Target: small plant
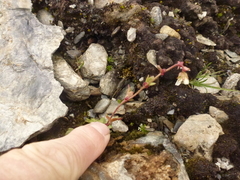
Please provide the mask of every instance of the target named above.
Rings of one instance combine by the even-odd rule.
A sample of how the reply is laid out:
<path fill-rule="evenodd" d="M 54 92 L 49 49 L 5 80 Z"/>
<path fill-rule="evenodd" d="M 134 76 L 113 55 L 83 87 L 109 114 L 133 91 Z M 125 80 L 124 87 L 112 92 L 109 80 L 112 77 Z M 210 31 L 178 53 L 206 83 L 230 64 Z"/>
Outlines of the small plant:
<path fill-rule="evenodd" d="M 195 86 L 200 87 L 211 88 L 220 90 L 233 91 L 237 91 L 235 90 L 228 89 L 212 86 L 211 84 L 207 83 L 206 82 L 209 77 L 213 77 L 218 75 L 222 75 L 223 73 L 222 71 L 212 72 L 211 73 L 208 69 L 208 67 L 211 65 L 209 64 L 207 65 L 200 71 L 199 72 L 195 78 L 189 82 L 190 85 L 193 89 Z"/>
<path fill-rule="evenodd" d="M 148 131 L 145 124 L 140 124 L 140 127 L 139 125 L 138 130 L 142 132 L 147 133 Z"/>
<path fill-rule="evenodd" d="M 84 62 L 80 59 L 79 58 L 76 62 L 77 68 L 74 70 L 77 71 L 82 68 L 82 67 L 84 64 Z"/>
<path fill-rule="evenodd" d="M 111 115 L 112 116 L 106 116 L 107 120 L 106 126 L 107 125 L 111 125 L 113 121 L 117 120 L 121 120 L 123 118 L 114 118 L 114 116 L 119 108 L 121 108 L 119 107 L 132 99 L 136 96 L 142 91 L 147 88 L 156 84 L 155 82 L 159 77 L 164 75 L 167 72 L 175 68 L 181 69 L 181 71 L 178 76 L 178 79 L 176 84 L 179 85 L 182 83 L 184 84 L 188 84 L 189 83 L 188 76 L 186 72 L 186 71 L 190 71 L 190 69 L 188 67 L 184 66 L 184 63 L 179 61 L 177 63 L 166 69 L 163 69 L 159 66 L 157 66 L 158 71 L 159 69 L 159 74 L 155 76 L 147 76 L 145 82 L 143 82 L 142 86 L 138 91 L 134 93 L 129 86 L 126 95 L 124 99 L 117 107 Z"/>

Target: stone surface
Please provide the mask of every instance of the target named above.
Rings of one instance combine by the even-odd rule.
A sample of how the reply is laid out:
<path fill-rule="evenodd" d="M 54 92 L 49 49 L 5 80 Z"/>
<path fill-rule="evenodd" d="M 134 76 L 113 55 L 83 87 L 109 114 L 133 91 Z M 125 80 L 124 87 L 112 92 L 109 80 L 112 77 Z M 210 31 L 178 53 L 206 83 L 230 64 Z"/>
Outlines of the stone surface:
<path fill-rule="evenodd" d="M 0 139 L 0 151 L 5 151 L 11 148 L 17 147 L 21 145 L 33 134 L 37 132 L 46 130 L 50 128 L 55 119 L 65 115 L 67 111 L 67 107 L 60 101 L 59 97 L 63 89 L 58 82 L 54 79 L 53 68 L 51 57 L 52 53 L 58 48 L 63 37 L 60 27 L 54 26 L 48 26 L 41 24 L 31 12 L 31 0 L 16 1 L 2 0 L 1 2 L 0 11 L 2 15 L 0 19 L 0 63 L 0 114 L 1 118 L 0 125 L 1 132 Z"/>
<path fill-rule="evenodd" d="M 166 151 L 163 151 L 159 154 L 150 156 L 145 153 L 137 154 L 128 154 L 120 156 L 119 155 L 115 156 L 108 162 L 102 163 L 101 166 L 102 167 L 109 173 L 109 176 L 115 180 L 136 180 L 134 179 L 141 180 L 147 179 L 158 180 L 167 180 L 171 179 L 176 180 L 178 175 L 177 175 L 179 167 L 179 166 L 170 153 Z"/>
<path fill-rule="evenodd" d="M 46 25 L 50 25 L 53 24 L 54 19 L 51 13 L 48 11 L 44 9 L 40 10 L 39 10 L 37 14 L 37 17 L 40 22 Z"/>
<path fill-rule="evenodd" d="M 79 101 L 87 99 L 90 95 L 90 88 L 88 87 L 88 83 L 82 79 L 79 75 L 75 73 L 68 63 L 60 56 L 54 56 L 53 59 L 54 69 L 55 77 L 61 84 L 63 86 L 68 98 L 73 101 Z"/>
<path fill-rule="evenodd" d="M 112 124 L 112 130 L 115 132 L 127 132 L 128 130 L 128 126 L 121 120 L 116 120 L 118 121 L 113 121 Z"/>
<path fill-rule="evenodd" d="M 202 44 L 209 46 L 216 46 L 216 43 L 215 43 L 209 39 L 205 37 L 200 34 L 199 33 L 196 37 L 197 41 Z"/>
<path fill-rule="evenodd" d="M 116 75 L 116 71 L 113 70 L 108 72 L 101 78 L 100 83 L 100 89 L 102 93 L 111 97 L 112 95 L 113 97 L 113 95 L 116 90 L 117 86 L 119 82 L 119 80 Z"/>
<path fill-rule="evenodd" d="M 153 21 L 154 26 L 158 27 L 161 23 L 162 21 L 162 17 L 161 10 L 159 6 L 154 6 L 151 11 L 150 13 L 152 21 Z"/>
<path fill-rule="evenodd" d="M 127 39 L 129 42 L 133 42 L 136 38 L 136 28 L 131 27 L 127 32 Z"/>
<path fill-rule="evenodd" d="M 237 84 L 240 79 L 240 74 L 236 73 L 233 74 L 226 79 L 222 87 L 222 88 L 234 90 L 237 85 Z M 239 91 L 228 91 L 224 90 L 223 92 L 222 90 L 222 95 L 229 97 L 231 97 L 235 95 L 239 95 L 240 93 Z"/>
<path fill-rule="evenodd" d="M 130 0 L 95 0 L 94 4 L 96 8 L 102 8 L 107 5 L 113 3 L 120 3 L 118 4 L 127 2 Z M 93 0 L 88 0 L 91 1 Z"/>
<path fill-rule="evenodd" d="M 104 98 L 99 101 L 98 102 L 95 106 L 93 112 L 96 113 L 104 113 L 106 109 L 107 109 L 110 104 L 111 100 L 106 98 Z"/>
<path fill-rule="evenodd" d="M 188 118 L 182 125 L 178 130 L 175 136 L 174 137 L 174 141 L 178 146 L 200 155 L 201 155 L 207 159 L 211 160 L 211 156 L 212 150 L 214 144 L 217 140 L 219 136 L 219 135 L 223 134 L 222 128 L 218 122 L 208 114 L 201 114 L 199 115 L 193 115 Z M 201 153 L 203 154 L 198 154 Z"/>
<path fill-rule="evenodd" d="M 208 87 L 201 87 L 195 86 L 194 88 L 198 90 L 199 90 L 200 93 L 208 93 L 215 94 L 219 92 L 220 90 L 221 89 L 217 89 Z M 205 80 L 204 83 L 204 84 L 218 88 L 220 88 L 220 86 L 217 80 L 216 79 L 216 78 L 209 76 L 210 77 L 205 77 L 207 78 L 203 80 Z"/>
<path fill-rule="evenodd" d="M 111 102 L 106 111 L 105 110 L 105 114 L 112 114 L 115 110 L 119 104 L 116 100 L 111 100 Z M 125 114 L 125 110 L 124 105 L 121 105 L 117 111 L 116 110 L 116 114 L 122 114 L 120 115 Z"/>
<path fill-rule="evenodd" d="M 179 39 L 181 39 L 181 37 L 179 33 L 172 28 L 166 25 L 165 25 L 161 27 L 160 32 L 162 34 L 166 34 L 170 36 L 175 37 Z"/>
<path fill-rule="evenodd" d="M 229 118 L 227 114 L 223 111 L 213 106 L 210 106 L 209 109 L 209 114 L 214 118 L 215 118 L 218 123 L 222 123 L 228 120 Z"/>
<path fill-rule="evenodd" d="M 105 49 L 102 45 L 94 43 L 93 42 L 80 58 L 84 63 L 80 70 L 83 77 L 87 79 L 95 81 L 99 81 L 106 71 L 107 61 L 108 55 Z"/>

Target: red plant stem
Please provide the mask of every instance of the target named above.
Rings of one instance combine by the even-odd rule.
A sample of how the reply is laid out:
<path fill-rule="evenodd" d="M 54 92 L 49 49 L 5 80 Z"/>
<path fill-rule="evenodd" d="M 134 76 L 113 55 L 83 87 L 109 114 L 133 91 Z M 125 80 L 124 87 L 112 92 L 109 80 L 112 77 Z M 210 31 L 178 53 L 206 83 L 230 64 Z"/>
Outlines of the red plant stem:
<path fill-rule="evenodd" d="M 158 67 L 159 71 L 159 74 L 152 79 L 151 81 L 146 84 L 146 83 L 142 85 L 142 87 L 135 93 L 130 97 L 127 98 L 127 100 L 125 99 L 120 103 L 111 115 L 112 116 L 108 117 L 108 122 L 105 124 L 109 125 L 114 121 L 113 117 L 116 113 L 117 111 L 120 107 L 121 106 L 127 102 L 131 99 L 132 99 L 136 96 L 143 90 L 149 87 L 151 83 L 158 79 L 161 75 L 162 75 L 166 72 L 167 72 L 176 67 L 183 67 L 183 65 L 179 64 L 179 62 L 175 64 L 168 68 L 163 70 L 160 66 Z M 164 73 L 163 72 L 164 70 Z"/>

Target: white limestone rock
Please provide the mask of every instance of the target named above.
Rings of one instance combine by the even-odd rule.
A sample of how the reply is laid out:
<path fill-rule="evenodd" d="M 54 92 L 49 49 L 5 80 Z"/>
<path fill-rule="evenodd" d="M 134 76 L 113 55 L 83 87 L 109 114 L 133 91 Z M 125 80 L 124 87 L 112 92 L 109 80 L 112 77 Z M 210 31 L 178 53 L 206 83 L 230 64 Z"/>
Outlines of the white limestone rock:
<path fill-rule="evenodd" d="M 87 99 L 90 95 L 91 94 L 90 89 L 88 86 L 88 82 L 84 81 L 77 73 L 75 73 L 68 63 L 60 56 L 53 56 L 54 71 L 55 77 L 61 84 L 63 86 L 68 98 L 73 101 L 81 101 Z"/>
<path fill-rule="evenodd" d="M 113 121 L 112 124 L 112 130 L 115 132 L 127 132 L 129 128 L 128 127 L 122 120 L 115 120 L 117 121 Z"/>
<path fill-rule="evenodd" d="M 137 32 L 136 28 L 131 27 L 127 32 L 127 39 L 129 42 L 133 42 L 136 38 L 136 30 Z"/>
<path fill-rule="evenodd" d="M 200 93 L 208 93 L 215 94 L 219 92 L 220 90 L 221 89 L 217 89 L 208 87 L 204 87 L 194 86 L 195 89 L 199 90 Z M 204 79 L 204 80 L 204 84 L 218 88 L 220 88 L 220 86 L 217 80 L 215 80 L 217 79 L 211 76 L 207 77 Z M 203 80 L 203 79 L 201 80 L 202 82 Z"/>
<path fill-rule="evenodd" d="M 50 128 L 55 119 L 65 115 L 67 111 L 67 107 L 60 101 L 59 97 L 63 89 L 54 77 L 53 70 L 53 66 L 51 58 L 52 53 L 58 48 L 63 37 L 60 27 L 54 26 L 48 26 L 44 25 L 37 20 L 36 16 L 31 13 L 31 0 L 22 0 L 16 1 L 10 0 L 2 0 L 0 8 L 2 15 L 0 19 L 0 67 L 0 118 L 1 116 L 0 127 L 1 131 L 0 138 L 0 151 L 5 151 L 15 147 L 19 147 L 32 135 Z"/>
<path fill-rule="evenodd" d="M 222 87 L 223 88 L 228 89 L 235 90 L 235 86 L 236 87 L 238 82 L 240 79 L 240 74 L 236 73 L 235 73 L 231 75 L 230 75 L 225 81 Z M 240 95 L 240 91 L 231 91 L 223 90 L 222 93 L 222 95 L 229 97 L 231 97 L 235 96 Z"/>
<path fill-rule="evenodd" d="M 117 71 L 113 70 L 108 72 L 101 78 L 100 83 L 100 89 L 102 93 L 106 95 L 111 97 L 112 95 L 113 97 L 114 92 L 115 92 L 119 82 L 119 79 L 117 77 L 116 72 Z"/>
<path fill-rule="evenodd" d="M 214 118 L 215 118 L 218 123 L 222 123 L 228 120 L 229 118 L 227 114 L 223 111 L 213 106 L 210 106 L 209 109 L 209 114 Z"/>
<path fill-rule="evenodd" d="M 157 27 L 161 24 L 162 20 L 162 16 L 160 7 L 159 6 L 155 6 L 151 9 L 150 16 L 151 14 L 151 18 L 155 27 Z"/>
<path fill-rule="evenodd" d="M 200 114 L 198 115 L 193 115 L 188 118 L 180 127 L 174 137 L 174 141 L 178 146 L 188 150 L 192 152 L 194 152 L 210 160 L 211 160 L 212 149 L 219 136 L 223 134 L 223 131 L 221 125 L 213 118 L 208 114 Z"/>
<path fill-rule="evenodd" d="M 94 43 L 93 42 L 80 58 L 84 63 L 80 70 L 83 77 L 91 81 L 92 79 L 93 81 L 91 82 L 98 81 L 96 82 L 100 81 L 101 77 L 105 74 L 106 70 L 107 62 L 108 55 L 105 49 L 102 45 Z"/>

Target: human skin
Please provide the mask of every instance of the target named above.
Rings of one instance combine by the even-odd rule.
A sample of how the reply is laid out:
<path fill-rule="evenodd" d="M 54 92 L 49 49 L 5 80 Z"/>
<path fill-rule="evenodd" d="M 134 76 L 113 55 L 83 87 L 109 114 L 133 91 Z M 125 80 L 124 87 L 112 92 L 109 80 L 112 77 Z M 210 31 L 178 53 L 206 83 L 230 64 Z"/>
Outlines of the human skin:
<path fill-rule="evenodd" d="M 20 149 L 15 149 L 8 152 L 0 157 L 0 179 L 9 180 L 7 179 L 29 180 L 27 179 L 42 180 L 61 180 L 73 180 L 78 179 L 81 175 L 87 168 L 104 150 L 110 138 L 110 134 L 109 130 L 106 125 L 96 122 L 83 126 L 79 127 L 75 129 L 69 134 L 61 138 L 56 139 L 52 140 L 33 143 L 26 145 Z"/>

